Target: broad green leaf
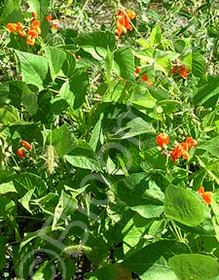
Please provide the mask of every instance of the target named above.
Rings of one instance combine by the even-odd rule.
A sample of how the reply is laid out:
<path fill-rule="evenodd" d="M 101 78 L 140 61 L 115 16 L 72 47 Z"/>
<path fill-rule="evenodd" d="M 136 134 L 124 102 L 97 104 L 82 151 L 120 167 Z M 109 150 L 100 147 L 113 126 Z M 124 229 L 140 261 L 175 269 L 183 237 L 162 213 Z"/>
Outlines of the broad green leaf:
<path fill-rule="evenodd" d="M 92 132 L 92 135 L 90 139 L 89 144 L 94 151 L 95 151 L 99 140 L 101 128 L 101 123 L 104 115 L 105 114 L 101 113 L 100 117 L 94 128 Z"/>
<path fill-rule="evenodd" d="M 57 204 L 54 212 L 54 216 L 52 225 L 52 229 L 53 231 L 55 227 L 58 222 L 63 214 L 67 215 L 70 214 L 74 213 L 75 210 L 77 210 L 77 205 L 78 207 L 77 200 L 73 199 L 72 197 L 68 195 L 62 190 L 60 198 L 58 204 Z"/>
<path fill-rule="evenodd" d="M 158 186 L 155 181 L 151 180 L 150 176 L 147 174 L 143 172 L 138 172 L 140 173 L 134 173 L 123 179 L 119 180 L 114 184 L 114 188 L 116 193 L 122 201 L 126 202 L 130 207 L 135 207 L 137 206 L 144 207 L 144 205 L 149 205 L 153 204 L 154 205 L 161 206 L 164 194 Z"/>
<path fill-rule="evenodd" d="M 169 186 L 166 190 L 165 195 L 165 214 L 170 218 L 185 225 L 190 226 L 197 226 L 204 221 L 204 208 L 202 204 L 191 191 L 177 187 L 173 186 Z"/>
<path fill-rule="evenodd" d="M 35 190 L 35 188 L 31 189 L 19 200 L 23 207 L 32 214 L 32 212 L 30 208 L 29 203 Z"/>
<path fill-rule="evenodd" d="M 89 238 L 87 242 L 86 241 L 86 246 L 90 247 L 92 249 L 85 252 L 86 257 L 94 264 L 100 264 L 107 260 L 108 256 L 109 258 L 109 253 L 110 253 L 106 243 L 103 238 L 99 236 L 97 237 L 89 236 Z"/>
<path fill-rule="evenodd" d="M 202 149 L 207 151 L 209 153 L 218 158 L 219 156 L 219 136 L 215 136 L 217 137 L 214 137 L 209 140 L 205 141 L 205 143 L 198 146 L 198 149 Z"/>
<path fill-rule="evenodd" d="M 20 121 L 20 118 L 18 109 L 12 106 L 13 105 L 9 105 L 2 108 L 0 108 L 0 123 L 4 124 L 5 125 L 10 125 L 21 122 Z"/>
<path fill-rule="evenodd" d="M 161 205 L 158 205 L 147 204 L 143 205 L 139 205 L 131 207 L 129 208 L 132 209 L 134 211 L 135 211 L 140 215 L 145 218 L 153 218 L 158 217 L 163 213 L 164 209 L 165 208 Z"/>
<path fill-rule="evenodd" d="M 59 198 L 57 194 L 53 193 L 48 193 L 48 194 L 38 199 L 34 199 L 33 201 L 42 209 L 42 211 L 50 215 L 53 215 L 54 213 L 55 206 L 57 205 L 58 201 Z"/>
<path fill-rule="evenodd" d="M 150 43 L 153 47 L 156 44 L 160 44 L 161 42 L 161 29 L 159 25 L 156 25 L 152 30 L 150 36 Z"/>
<path fill-rule="evenodd" d="M 67 102 L 71 109 L 73 109 L 75 97 L 73 93 L 70 89 L 70 86 L 69 81 L 66 81 L 62 86 L 60 90 L 60 97 Z"/>
<path fill-rule="evenodd" d="M 72 74 L 69 81 L 70 85 L 70 89 L 73 93 L 75 98 L 74 101 L 74 109 L 78 109 L 83 104 L 85 100 L 85 96 L 87 92 L 88 82 L 89 82 L 88 77 L 88 73 L 85 71 L 78 69 Z"/>
<path fill-rule="evenodd" d="M 114 57 L 115 67 L 117 71 L 119 77 L 121 77 L 125 79 L 134 79 L 134 70 L 135 72 L 134 65 L 134 56 L 132 50 L 129 48 L 118 48 L 114 54 Z"/>
<path fill-rule="evenodd" d="M 45 57 L 25 52 L 17 51 L 16 52 L 21 66 L 21 70 L 23 75 L 24 81 L 25 81 L 27 85 L 34 85 L 40 89 L 38 90 L 43 90 L 43 84 L 47 74 L 48 70 L 48 63 Z"/>
<path fill-rule="evenodd" d="M 161 154 L 160 149 L 159 151 L 158 147 L 154 147 L 154 148 L 149 149 L 144 152 L 144 159 L 142 163 L 142 167 L 144 171 L 151 169 L 151 168 L 155 168 L 165 170 L 166 161 L 166 157 L 165 156 Z"/>
<path fill-rule="evenodd" d="M 28 3 L 32 11 L 36 12 L 37 16 L 37 17 L 41 22 L 47 13 L 47 10 L 50 4 L 51 0 L 27 0 Z"/>
<path fill-rule="evenodd" d="M 67 125 L 65 124 L 60 127 L 56 129 L 52 130 L 48 136 L 48 143 L 50 143 L 55 147 L 56 155 L 59 157 L 61 157 L 71 152 L 76 145 L 77 143 L 77 141 L 73 134 L 70 131 Z"/>
<path fill-rule="evenodd" d="M 91 54 L 95 59 L 100 60 L 105 59 L 105 58 L 107 54 L 107 49 L 113 51 L 115 44 L 116 43 L 114 34 L 108 31 L 105 32 L 101 31 L 96 31 L 98 32 L 86 33 L 88 34 L 83 34 L 76 38 L 74 38 L 74 42 L 78 44 L 83 50 Z"/>
<path fill-rule="evenodd" d="M 143 118 L 139 117 L 133 115 L 133 118 L 122 125 L 122 127 L 117 130 L 115 130 L 115 134 L 119 136 L 121 137 L 119 138 L 125 139 L 140 135 L 148 133 L 155 133 L 155 131 L 152 125 L 144 120 Z M 125 116 L 124 114 L 124 119 L 126 119 Z"/>
<path fill-rule="evenodd" d="M 204 85 L 200 88 L 199 89 L 193 98 L 193 100 L 194 104 L 201 105 L 205 107 L 213 107 L 217 103 L 219 96 L 219 77 L 217 76 L 209 76 L 208 75 L 207 80 Z"/>
<path fill-rule="evenodd" d="M 8 217 L 8 215 L 15 212 L 16 206 L 15 202 L 13 200 L 12 201 L 10 197 L 5 195 L 1 195 L 0 197 L 1 201 L 0 206 L 0 219 L 2 219 L 6 217 Z"/>
<path fill-rule="evenodd" d="M 99 269 L 97 269 L 92 272 L 87 274 L 86 276 L 88 280 L 103 280 L 101 279 L 108 280 L 115 280 L 116 273 L 116 269 L 114 265 L 112 264 L 108 264 L 104 267 Z"/>
<path fill-rule="evenodd" d="M 62 66 L 62 70 L 66 77 L 70 77 L 73 73 L 76 65 L 76 61 L 75 56 L 71 51 L 65 50 L 66 59 L 63 65 Z"/>
<path fill-rule="evenodd" d="M 189 248 L 185 248 L 187 247 L 181 243 L 177 242 L 177 243 L 172 240 L 161 240 L 142 248 L 132 255 L 124 260 L 121 264 L 121 265 L 125 267 L 131 271 L 138 274 L 140 277 L 146 273 L 150 268 L 154 264 L 159 260 L 162 255 L 165 259 L 166 259 L 180 253 L 187 253 Z"/>
<path fill-rule="evenodd" d="M 68 280 L 72 280 L 75 273 L 77 269 L 76 264 L 75 266 L 75 261 L 71 258 L 60 258 L 60 260 L 58 264 L 58 269 L 63 278 L 63 279 Z"/>
<path fill-rule="evenodd" d="M 34 274 L 32 278 L 34 280 L 49 280 L 54 278 L 56 274 L 56 272 L 55 263 L 52 261 L 45 261 L 41 263 Z"/>
<path fill-rule="evenodd" d="M 66 59 L 66 55 L 65 52 L 57 47 L 46 47 L 45 50 L 46 55 L 48 62 L 50 70 L 50 73 L 53 81 L 54 81 L 57 75 L 60 71 Z"/>
<path fill-rule="evenodd" d="M 77 146 L 72 150 L 72 152 L 65 156 L 66 161 L 70 163 L 72 165 L 76 167 L 93 170 L 100 171 L 101 169 L 101 167 L 96 155 L 90 146 L 90 145 L 84 142 L 79 142 Z"/>
<path fill-rule="evenodd" d="M 8 181 L 10 182 L 0 184 L 0 195 L 4 195 L 4 194 L 12 192 L 16 193 L 17 192 L 14 186 L 13 181 Z"/>
<path fill-rule="evenodd" d="M 164 112 L 164 113 L 168 114 L 173 113 L 177 111 L 180 104 L 180 102 L 175 100 L 160 100 L 162 101 L 158 101 L 157 104 L 159 106 L 161 106 Z"/>
<path fill-rule="evenodd" d="M 216 258 L 214 258 L 210 256 L 198 254 L 182 254 L 173 257 L 169 259 L 169 264 L 170 266 L 176 274 L 179 279 L 180 280 L 186 280 L 190 279 L 197 280 L 215 280 L 219 278 L 219 266 Z"/>
<path fill-rule="evenodd" d="M 46 184 L 43 179 L 35 174 L 24 172 L 25 173 L 21 173 L 16 176 L 13 181 L 14 182 L 14 186 L 18 193 L 20 197 L 22 197 L 29 191 L 35 189 L 35 191 L 34 193 L 36 197 L 40 197 L 46 194 L 47 190 L 47 188 Z"/>
<path fill-rule="evenodd" d="M 206 70 L 206 61 L 204 57 L 204 56 L 197 52 L 193 52 L 192 55 L 192 74 L 197 77 L 201 77 L 205 74 Z"/>
<path fill-rule="evenodd" d="M 179 280 L 173 271 L 172 271 L 167 263 L 167 261 L 162 257 L 160 257 L 157 262 L 156 262 L 149 268 L 147 272 L 142 275 L 141 274 L 141 279 L 144 280 L 156 280 L 160 279 L 165 280 Z"/>
<path fill-rule="evenodd" d="M 21 102 L 22 102 L 27 111 L 30 115 L 30 116 L 35 115 L 38 109 L 38 97 L 36 93 L 36 92 L 31 91 L 29 87 L 25 84 L 24 84 L 21 98 Z"/>
<path fill-rule="evenodd" d="M 6 25 L 7 23 L 11 22 L 15 23 L 19 21 L 22 21 L 23 17 L 22 16 L 21 4 L 21 0 L 9 0 L 5 1 L 3 12 L 1 17 L 0 22 L 1 23 Z"/>

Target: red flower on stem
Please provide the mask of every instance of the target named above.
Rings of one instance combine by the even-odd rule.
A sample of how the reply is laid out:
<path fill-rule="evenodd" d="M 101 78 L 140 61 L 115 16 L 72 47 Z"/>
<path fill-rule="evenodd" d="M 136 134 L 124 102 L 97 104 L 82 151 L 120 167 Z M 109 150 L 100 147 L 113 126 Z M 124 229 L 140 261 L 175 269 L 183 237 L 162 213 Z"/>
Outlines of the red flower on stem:
<path fill-rule="evenodd" d="M 22 148 L 18 148 L 20 149 L 17 149 L 16 153 L 19 158 L 25 158 L 25 150 Z"/>
<path fill-rule="evenodd" d="M 31 150 L 32 147 L 30 143 L 24 140 L 21 140 L 21 145 L 25 147 L 28 151 Z"/>
<path fill-rule="evenodd" d="M 168 146 L 169 144 L 169 135 L 168 135 L 165 133 L 159 133 L 161 134 L 157 135 L 156 140 L 157 144 L 161 147 L 165 146 L 163 145 Z"/>

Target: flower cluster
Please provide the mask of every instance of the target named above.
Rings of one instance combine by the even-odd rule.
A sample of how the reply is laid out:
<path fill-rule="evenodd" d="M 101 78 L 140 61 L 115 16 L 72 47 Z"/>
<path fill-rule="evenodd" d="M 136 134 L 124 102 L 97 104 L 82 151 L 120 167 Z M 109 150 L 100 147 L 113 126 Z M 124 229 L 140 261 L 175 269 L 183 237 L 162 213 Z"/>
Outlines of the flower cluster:
<path fill-rule="evenodd" d="M 47 15 L 47 20 L 50 24 L 51 29 L 55 31 L 57 31 L 58 30 L 60 26 L 60 22 L 58 20 L 54 19 L 53 20 L 51 15 Z"/>
<path fill-rule="evenodd" d="M 25 150 L 21 147 L 22 148 L 17 149 L 16 153 L 19 158 L 25 158 L 26 154 Z M 31 144 L 28 142 L 24 140 L 21 140 L 21 145 L 28 151 L 30 151 L 32 148 Z"/>
<path fill-rule="evenodd" d="M 193 137 L 187 137 L 185 141 L 177 144 L 172 150 L 171 155 L 173 162 L 176 162 L 179 158 L 183 157 L 184 159 L 188 160 L 189 156 L 188 150 L 189 152 L 196 144 L 197 146 L 197 141 L 193 139 L 191 138 Z M 161 134 L 157 135 L 156 140 L 156 141 L 160 148 L 167 147 L 169 144 L 169 135 L 165 133 L 159 133 Z"/>
<path fill-rule="evenodd" d="M 161 134 L 157 135 L 156 140 L 157 144 L 162 148 L 164 146 L 168 146 L 169 144 L 169 135 L 168 135 L 165 133 L 159 133 Z"/>
<path fill-rule="evenodd" d="M 185 65 L 177 66 L 179 65 L 174 65 L 172 69 L 171 73 L 174 75 L 178 74 L 179 75 L 183 78 L 187 78 L 189 73 L 190 73 L 190 69 L 186 68 Z"/>
<path fill-rule="evenodd" d="M 188 160 L 189 156 L 188 150 L 189 152 L 196 144 L 197 146 L 197 141 L 193 139 L 191 138 L 193 137 L 187 137 L 185 141 L 185 142 L 178 143 L 173 149 L 171 153 L 171 157 L 174 162 L 178 160 L 181 156 L 182 157 L 187 160 Z"/>
<path fill-rule="evenodd" d="M 148 81 L 148 77 L 146 73 L 145 73 L 141 75 L 141 79 L 142 81 L 146 81 L 148 85 L 153 86 L 153 81 L 149 80 Z M 137 75 L 137 77 L 140 75 L 141 71 L 141 67 L 139 66 L 137 66 L 135 71 Z"/>
<path fill-rule="evenodd" d="M 116 12 L 116 24 L 117 34 L 117 38 L 120 38 L 122 34 L 126 34 L 128 30 L 131 31 L 132 31 L 133 27 L 131 24 L 131 21 L 135 18 L 136 14 L 132 10 L 128 10 L 127 12 L 123 10 L 118 10 L 120 11 Z"/>
<path fill-rule="evenodd" d="M 41 33 L 40 25 L 40 21 L 36 19 L 36 14 L 34 11 L 32 14 L 32 22 L 30 27 L 28 27 L 24 32 L 22 24 L 20 22 L 14 23 L 8 23 L 6 27 L 8 30 L 14 34 L 17 33 L 19 37 L 25 37 L 25 33 L 27 35 L 26 40 L 26 44 L 32 46 L 35 44 L 35 40 Z"/>
<path fill-rule="evenodd" d="M 205 192 L 204 187 L 202 186 L 198 189 L 198 193 L 202 198 L 207 205 L 210 205 L 211 203 L 212 194 L 214 193 L 210 192 Z"/>

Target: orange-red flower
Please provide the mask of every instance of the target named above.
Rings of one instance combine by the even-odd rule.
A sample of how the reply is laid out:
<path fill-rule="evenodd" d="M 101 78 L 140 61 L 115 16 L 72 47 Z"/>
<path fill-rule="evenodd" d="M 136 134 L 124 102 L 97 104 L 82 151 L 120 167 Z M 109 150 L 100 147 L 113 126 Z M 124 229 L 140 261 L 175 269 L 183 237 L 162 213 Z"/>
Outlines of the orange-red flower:
<path fill-rule="evenodd" d="M 169 135 L 168 135 L 165 133 L 159 133 L 161 134 L 157 135 L 156 140 L 157 144 L 161 147 L 165 146 L 163 145 L 168 146 L 169 144 Z"/>
<path fill-rule="evenodd" d="M 135 70 L 136 74 L 140 74 L 141 70 L 141 68 L 142 67 L 138 66 L 136 68 L 136 72 Z"/>
<path fill-rule="evenodd" d="M 37 15 L 35 12 L 32 12 L 32 15 L 33 19 L 36 19 Z"/>
<path fill-rule="evenodd" d="M 18 36 L 22 38 L 25 37 L 25 33 L 23 31 L 19 31 L 18 34 Z"/>
<path fill-rule="evenodd" d="M 50 22 L 52 21 L 52 16 L 51 15 L 47 15 L 47 21 Z"/>
<path fill-rule="evenodd" d="M 8 23 L 6 27 L 10 32 L 15 33 L 17 30 L 17 24 L 15 23 Z"/>
<path fill-rule="evenodd" d="M 32 21 L 31 27 L 32 29 L 37 26 L 38 27 L 40 27 L 40 21 L 35 19 Z"/>
<path fill-rule="evenodd" d="M 17 156 L 21 158 L 25 158 L 25 150 L 23 148 L 19 148 L 16 152 Z"/>
<path fill-rule="evenodd" d="M 174 162 L 181 157 L 185 157 L 183 158 L 187 160 L 189 159 L 189 155 L 188 151 L 190 151 L 196 144 L 197 146 L 197 141 L 193 139 L 191 138 L 193 137 L 187 137 L 185 142 L 182 142 L 176 145 L 173 149 L 171 153 L 171 157 Z"/>
<path fill-rule="evenodd" d="M 128 10 L 127 12 L 123 10 L 118 10 L 120 11 L 116 12 L 116 24 L 117 32 L 117 36 L 119 39 L 121 35 L 127 33 L 127 30 L 131 31 L 133 28 L 131 24 L 131 21 L 136 17 L 135 12 Z"/>
<path fill-rule="evenodd" d="M 190 71 L 189 69 L 186 69 L 185 65 L 181 65 L 179 68 L 179 73 L 181 77 L 186 78 L 187 78 Z"/>
<path fill-rule="evenodd" d="M 31 29 L 27 31 L 28 35 L 32 36 L 31 37 L 31 39 L 36 38 L 38 37 L 38 33 L 35 29 Z"/>
<path fill-rule="evenodd" d="M 177 71 L 178 67 L 176 64 L 175 67 L 174 65 L 171 71 L 173 75 L 175 75 Z"/>
<path fill-rule="evenodd" d="M 143 74 L 141 78 L 142 80 L 147 81 L 148 79 L 148 78 L 147 74 Z"/>
<path fill-rule="evenodd" d="M 188 144 L 188 148 L 190 151 L 192 147 L 193 148 L 196 144 L 197 146 L 197 142 L 194 138 L 193 140 L 192 137 L 188 137 L 186 139 L 186 143 Z"/>
<path fill-rule="evenodd" d="M 202 198 L 207 205 L 210 205 L 211 204 L 211 200 L 213 193 L 211 192 L 205 192 L 204 187 L 202 186 L 198 189 L 198 193 Z"/>
<path fill-rule="evenodd" d="M 22 31 L 22 24 L 19 22 L 17 22 L 16 27 L 16 31 L 19 31 L 17 32 Z"/>
<path fill-rule="evenodd" d="M 25 147 L 28 151 L 31 150 L 32 147 L 30 143 L 24 140 L 21 140 L 21 145 Z"/>
<path fill-rule="evenodd" d="M 32 38 L 29 34 L 26 39 L 26 44 L 32 46 L 35 44 L 35 38 Z"/>

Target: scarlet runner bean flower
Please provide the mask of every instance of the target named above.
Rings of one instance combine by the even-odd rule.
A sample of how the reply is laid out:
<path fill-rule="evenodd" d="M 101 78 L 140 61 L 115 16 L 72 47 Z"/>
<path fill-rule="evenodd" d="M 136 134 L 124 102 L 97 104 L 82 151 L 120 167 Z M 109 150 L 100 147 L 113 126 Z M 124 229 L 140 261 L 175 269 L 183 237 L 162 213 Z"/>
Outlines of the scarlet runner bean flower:
<path fill-rule="evenodd" d="M 202 198 L 207 205 L 210 205 L 211 204 L 211 200 L 213 193 L 211 192 L 205 192 L 204 187 L 202 186 L 198 189 L 198 193 Z"/>
<path fill-rule="evenodd" d="M 16 153 L 19 158 L 25 158 L 25 150 L 23 148 L 19 148 L 16 152 Z"/>
<path fill-rule="evenodd" d="M 169 144 L 169 135 L 168 135 L 165 133 L 159 133 L 161 134 L 157 135 L 156 140 L 157 144 L 161 147 L 170 145 Z"/>
<path fill-rule="evenodd" d="M 184 66 L 186 65 L 177 66 L 179 65 L 174 65 L 171 71 L 172 74 L 174 75 L 178 74 L 183 78 L 187 78 L 189 73 L 190 73 L 190 70 L 189 69 Z"/>
<path fill-rule="evenodd" d="M 28 151 L 31 150 L 32 147 L 30 143 L 24 140 L 21 140 L 21 145 L 25 147 Z"/>
<path fill-rule="evenodd" d="M 130 32 L 133 28 L 131 24 L 131 21 L 134 19 L 136 15 L 134 11 L 129 10 L 126 12 L 123 10 L 119 10 L 116 14 L 116 24 L 117 34 L 117 38 L 120 38 L 122 34 L 126 34 L 129 29 Z"/>
<path fill-rule="evenodd" d="M 173 149 L 171 153 L 171 157 L 174 162 L 175 162 L 181 157 L 185 157 L 183 158 L 187 160 L 189 159 L 189 155 L 188 151 L 192 149 L 191 148 L 197 145 L 197 141 L 193 139 L 191 138 L 193 137 L 187 137 L 185 142 L 182 142 L 176 145 Z"/>
<path fill-rule="evenodd" d="M 140 74 L 141 70 L 141 68 L 142 67 L 138 66 L 136 68 L 136 72 L 135 70 L 136 74 Z"/>

